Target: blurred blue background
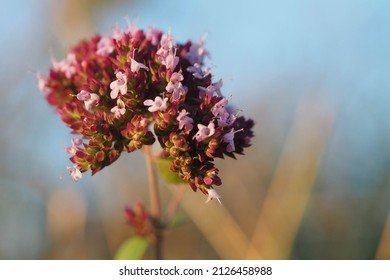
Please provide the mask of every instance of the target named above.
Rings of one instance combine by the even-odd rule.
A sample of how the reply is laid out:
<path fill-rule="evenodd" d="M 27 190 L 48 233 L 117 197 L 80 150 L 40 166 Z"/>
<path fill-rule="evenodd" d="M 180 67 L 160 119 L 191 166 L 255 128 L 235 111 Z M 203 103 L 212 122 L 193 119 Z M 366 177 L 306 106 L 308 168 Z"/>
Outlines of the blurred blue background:
<path fill-rule="evenodd" d="M 150 1 L 5 0 L 1 2 L 0 17 L 0 218 L 0 259 L 111 259 L 121 242 L 131 235 L 122 215 L 124 206 L 133 204 L 139 197 L 147 199 L 146 170 L 142 153 L 123 154 L 119 161 L 92 177 L 88 174 L 77 184 L 72 182 L 67 173 L 68 157 L 62 150 L 71 143 L 69 131 L 38 90 L 35 74 L 38 70 L 47 75 L 51 55 L 61 60 L 73 44 L 96 33 L 110 34 L 115 23 L 125 26 L 127 16 L 145 30 L 150 24 L 174 35 L 177 42 L 196 41 L 207 32 L 206 47 L 211 54 L 206 62 L 212 69 L 215 79 L 224 79 L 223 94 L 232 97 L 232 103 L 256 122 L 254 143 L 245 156 L 218 162 L 224 184 L 219 190 L 225 206 L 203 205 L 205 197 L 199 193 L 186 192 L 181 209 L 189 218 L 187 223 L 168 235 L 166 243 L 167 258 L 178 259 L 250 258 L 303 259 L 390 259 L 390 85 L 389 81 L 390 69 L 390 3 L 385 1 Z M 238 236 L 246 248 L 225 252 L 222 246 Z M 196 211 L 204 211 L 219 219 L 213 226 L 198 218 Z M 162 183 L 163 202 L 168 205 L 170 190 Z M 226 225 L 229 230 L 217 233 L 218 226 Z"/>

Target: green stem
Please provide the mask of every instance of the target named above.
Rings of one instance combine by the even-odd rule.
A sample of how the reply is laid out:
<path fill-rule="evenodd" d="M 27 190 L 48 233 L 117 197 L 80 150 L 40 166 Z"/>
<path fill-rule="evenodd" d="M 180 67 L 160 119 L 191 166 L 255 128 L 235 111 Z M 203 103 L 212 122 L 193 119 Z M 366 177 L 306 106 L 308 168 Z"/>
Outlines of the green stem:
<path fill-rule="evenodd" d="M 151 215 L 153 219 L 155 230 L 155 236 L 156 240 L 155 247 L 155 256 L 157 260 L 162 260 L 162 253 L 163 233 L 161 225 L 161 209 L 160 198 L 158 189 L 158 185 L 156 173 L 156 170 L 151 151 L 151 146 L 145 144 L 144 148 L 144 152 L 147 165 L 149 182 L 150 203 L 151 207 Z"/>

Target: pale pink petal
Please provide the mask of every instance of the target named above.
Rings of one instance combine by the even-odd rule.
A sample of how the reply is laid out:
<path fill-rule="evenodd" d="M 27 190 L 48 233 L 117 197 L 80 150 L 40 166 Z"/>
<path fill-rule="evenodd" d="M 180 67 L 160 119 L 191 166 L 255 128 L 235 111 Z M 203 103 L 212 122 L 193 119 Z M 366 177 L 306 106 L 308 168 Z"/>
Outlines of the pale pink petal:
<path fill-rule="evenodd" d="M 220 204 L 221 205 L 222 205 L 221 200 L 220 201 L 221 197 L 213 188 L 211 188 L 207 190 L 208 194 L 208 197 L 206 201 L 204 202 L 206 203 L 210 202 L 213 199 L 217 199 Z"/>

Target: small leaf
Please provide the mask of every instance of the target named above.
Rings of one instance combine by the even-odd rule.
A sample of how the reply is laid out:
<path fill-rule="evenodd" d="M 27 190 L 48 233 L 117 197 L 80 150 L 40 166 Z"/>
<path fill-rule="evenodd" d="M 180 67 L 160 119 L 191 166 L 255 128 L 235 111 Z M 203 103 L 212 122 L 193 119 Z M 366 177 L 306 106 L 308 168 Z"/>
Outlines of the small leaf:
<path fill-rule="evenodd" d="M 119 248 L 116 253 L 114 257 L 115 260 L 138 260 L 142 259 L 143 256 L 148 248 L 150 244 L 150 242 L 145 238 L 137 236 L 135 236 L 125 241 Z"/>
<path fill-rule="evenodd" d="M 181 184 L 186 182 L 180 178 L 178 174 L 170 170 L 171 161 L 170 159 L 166 159 L 159 157 L 155 159 L 157 160 L 156 161 L 157 167 L 161 175 L 167 183 L 174 184 Z"/>

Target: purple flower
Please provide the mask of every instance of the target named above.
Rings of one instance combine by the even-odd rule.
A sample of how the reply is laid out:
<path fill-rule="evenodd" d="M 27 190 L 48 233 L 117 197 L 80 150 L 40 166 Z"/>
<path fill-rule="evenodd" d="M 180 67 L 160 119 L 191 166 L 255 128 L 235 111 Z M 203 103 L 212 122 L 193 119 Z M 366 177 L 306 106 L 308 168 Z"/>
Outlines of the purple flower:
<path fill-rule="evenodd" d="M 220 201 L 221 197 L 213 188 L 209 188 L 211 189 L 207 189 L 208 195 L 208 197 L 206 201 L 204 202 L 206 203 L 210 202 L 213 199 L 217 199 L 220 204 L 221 205 L 222 205 L 221 200 Z"/>
<path fill-rule="evenodd" d="M 117 99 L 117 106 L 113 107 L 111 110 L 112 113 L 114 113 L 114 115 L 118 118 L 124 115 L 126 111 L 125 104 L 121 99 Z"/>
<path fill-rule="evenodd" d="M 150 99 L 145 100 L 143 104 L 146 106 L 150 106 L 148 109 L 149 112 L 155 112 L 160 110 L 161 111 L 165 111 L 167 107 L 167 104 L 168 98 L 164 98 L 163 100 L 160 96 L 157 96 L 154 101 Z"/>
<path fill-rule="evenodd" d="M 200 142 L 212 136 L 215 132 L 215 126 L 213 122 L 212 121 L 207 125 L 209 126 L 202 125 L 204 124 L 199 124 L 197 125 L 198 129 L 198 131 L 195 135 L 194 138 L 199 142 Z"/>
<path fill-rule="evenodd" d="M 113 99 L 117 98 L 120 91 L 121 95 L 122 95 L 126 94 L 127 90 L 127 78 L 125 74 L 121 72 L 117 72 L 116 75 L 117 80 L 111 82 L 110 87 L 111 90 L 110 97 Z"/>
<path fill-rule="evenodd" d="M 209 68 L 206 69 L 206 72 L 203 71 L 201 65 L 198 63 L 196 63 L 191 66 L 187 67 L 187 69 L 186 70 L 191 73 L 193 73 L 193 76 L 198 79 L 203 79 L 209 75 L 211 74 L 211 72 Z"/>
<path fill-rule="evenodd" d="M 181 129 L 185 128 L 185 130 L 190 131 L 193 129 L 193 119 L 187 116 L 190 113 L 183 109 L 182 109 L 177 118 L 177 121 L 179 121 L 179 129 Z"/>
<path fill-rule="evenodd" d="M 226 109 L 223 113 L 219 114 L 217 118 L 218 124 L 219 126 L 224 127 L 231 126 L 236 120 L 238 116 L 239 111 L 235 113 L 231 113 L 231 114 L 227 112 L 227 110 Z"/>
<path fill-rule="evenodd" d="M 223 85 L 223 82 L 221 78 L 218 82 L 212 84 L 212 86 L 214 87 L 215 93 L 216 91 L 218 96 L 222 96 L 222 94 L 220 90 Z"/>
<path fill-rule="evenodd" d="M 226 111 L 226 108 L 225 108 L 228 103 L 228 100 L 224 98 L 223 97 L 220 101 L 215 104 L 211 110 L 212 114 L 216 117 L 218 117 L 220 115 L 225 115 Z"/>
<path fill-rule="evenodd" d="M 193 43 L 190 48 L 189 52 L 185 54 L 185 58 L 192 64 L 198 63 L 202 65 L 204 57 L 208 55 L 208 53 L 203 46 L 205 38 L 207 34 L 206 34 L 200 38 L 198 42 L 199 43 Z"/>
<path fill-rule="evenodd" d="M 230 152 L 234 152 L 235 150 L 234 137 L 235 133 L 244 130 L 242 129 L 235 131 L 234 132 L 234 128 L 232 128 L 230 132 L 226 133 L 223 137 L 223 141 L 228 144 L 226 150 L 226 151 L 230 153 Z"/>

